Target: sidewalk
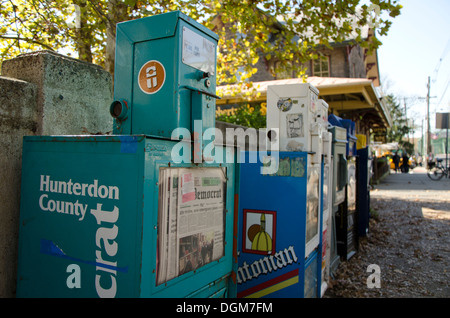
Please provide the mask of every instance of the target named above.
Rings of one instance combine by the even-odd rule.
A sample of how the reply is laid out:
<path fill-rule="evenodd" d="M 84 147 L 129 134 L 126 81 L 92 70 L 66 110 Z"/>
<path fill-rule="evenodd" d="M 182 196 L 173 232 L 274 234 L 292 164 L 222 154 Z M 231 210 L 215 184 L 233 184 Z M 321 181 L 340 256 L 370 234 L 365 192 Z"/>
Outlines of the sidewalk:
<path fill-rule="evenodd" d="M 436 181 L 429 179 L 424 168 L 419 167 L 406 174 L 396 174 L 392 172 L 370 191 L 371 217 L 368 236 L 361 238 L 358 252 L 348 261 L 340 263 L 336 276 L 327 292 L 325 297 L 334 298 L 340 297 L 351 298 L 397 298 L 401 297 L 416 298 L 428 297 L 439 298 L 450 298 L 450 272 L 448 268 L 450 261 L 450 185 L 450 179 L 443 179 Z M 367 287 L 368 267 L 371 263 L 379 266 L 381 277 L 381 288 L 371 288 Z"/>
<path fill-rule="evenodd" d="M 370 192 L 371 198 L 396 198 L 394 197 L 405 199 L 427 199 L 450 200 L 450 179 L 445 177 L 438 181 L 431 180 L 427 175 L 426 169 L 423 167 L 417 167 L 408 173 L 396 173 L 393 171 L 377 185 L 374 186 L 372 191 Z"/>

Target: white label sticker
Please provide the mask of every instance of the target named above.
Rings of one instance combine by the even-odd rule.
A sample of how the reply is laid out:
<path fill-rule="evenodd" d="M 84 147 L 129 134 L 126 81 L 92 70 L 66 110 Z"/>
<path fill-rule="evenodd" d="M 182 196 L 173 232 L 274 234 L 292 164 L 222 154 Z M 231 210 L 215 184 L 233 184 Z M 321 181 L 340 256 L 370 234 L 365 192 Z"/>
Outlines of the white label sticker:
<path fill-rule="evenodd" d="M 186 27 L 183 27 L 183 40 L 182 59 L 183 63 L 204 72 L 208 72 L 213 76 L 215 72 L 215 55 L 216 47 L 214 43 L 210 41 Z"/>

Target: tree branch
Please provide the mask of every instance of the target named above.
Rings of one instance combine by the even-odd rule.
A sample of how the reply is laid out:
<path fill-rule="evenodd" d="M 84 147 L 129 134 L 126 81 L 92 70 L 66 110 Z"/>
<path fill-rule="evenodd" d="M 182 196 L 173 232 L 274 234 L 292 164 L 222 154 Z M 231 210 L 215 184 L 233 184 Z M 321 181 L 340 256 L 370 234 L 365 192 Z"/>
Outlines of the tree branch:
<path fill-rule="evenodd" d="M 97 12 L 98 15 L 101 20 L 106 24 L 109 22 L 110 22 L 108 18 L 107 14 L 106 14 L 98 7 L 96 3 L 90 0 L 89 1 L 95 12 Z"/>
<path fill-rule="evenodd" d="M 0 38 L 7 39 L 15 40 L 19 41 L 23 41 L 29 43 L 33 43 L 41 46 L 52 51 L 56 51 L 53 48 L 48 45 L 45 44 L 35 40 L 24 38 L 18 36 L 16 37 L 12 36 L 8 36 L 0 35 Z"/>

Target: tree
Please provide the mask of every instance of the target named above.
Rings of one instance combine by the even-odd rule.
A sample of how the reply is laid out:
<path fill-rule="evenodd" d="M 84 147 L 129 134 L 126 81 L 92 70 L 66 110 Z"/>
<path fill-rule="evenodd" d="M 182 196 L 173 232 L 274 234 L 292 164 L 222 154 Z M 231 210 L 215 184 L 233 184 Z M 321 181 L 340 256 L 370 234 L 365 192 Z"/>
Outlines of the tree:
<path fill-rule="evenodd" d="M 236 108 L 222 109 L 219 107 L 217 107 L 216 112 L 216 118 L 217 120 L 253 128 L 257 129 L 266 127 L 266 122 L 267 104 L 263 102 L 264 103 L 253 103 L 252 105 L 245 103 Z"/>
<path fill-rule="evenodd" d="M 400 104 L 392 94 L 391 94 L 386 97 L 386 103 L 389 109 L 393 124 L 392 127 L 388 128 L 386 137 L 388 142 L 398 142 L 400 148 L 404 149 L 407 153 L 412 154 L 414 151 L 414 145 L 408 141 L 403 140 L 409 133 L 413 132 L 413 128 L 408 126 L 407 118 L 405 116 Z"/>
<path fill-rule="evenodd" d="M 11 58 L 21 53 L 42 49 L 48 49 L 68 54 L 74 51 L 79 59 L 99 64 L 112 73 L 114 72 L 115 27 L 118 22 L 175 10 L 179 10 L 213 30 L 220 36 L 217 69 L 219 83 L 247 82 L 256 71 L 255 65 L 260 58 L 277 61 L 274 72 L 281 72 L 291 67 L 301 75 L 303 62 L 318 57 L 315 48 L 319 46 L 330 46 L 330 42 L 341 42 L 353 35 L 355 42 L 370 49 L 377 48 L 381 43 L 375 38 L 370 41 L 361 37 L 361 27 L 369 23 L 377 27 L 380 35 L 387 34 L 391 23 L 383 13 L 387 13 L 391 17 L 399 16 L 401 7 L 396 0 L 371 0 L 371 5 L 360 5 L 361 0 L 207 0 L 200 1 L 194 0 L 100 0 L 96 1 L 88 0 L 0 0 L 0 60 Z"/>

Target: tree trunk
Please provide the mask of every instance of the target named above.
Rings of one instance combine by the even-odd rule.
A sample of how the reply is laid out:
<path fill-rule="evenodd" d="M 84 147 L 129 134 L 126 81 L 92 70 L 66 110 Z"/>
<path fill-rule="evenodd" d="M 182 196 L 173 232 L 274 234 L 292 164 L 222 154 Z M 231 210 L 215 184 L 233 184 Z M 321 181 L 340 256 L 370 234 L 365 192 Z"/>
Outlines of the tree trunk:
<path fill-rule="evenodd" d="M 108 9 L 106 29 L 107 37 L 106 45 L 105 64 L 105 69 L 113 75 L 114 75 L 115 55 L 116 27 L 116 23 L 128 20 L 127 5 L 122 2 L 118 0 L 108 0 Z"/>
<path fill-rule="evenodd" d="M 85 0 L 77 0 L 73 2 L 79 8 L 76 8 L 76 19 L 77 23 L 75 31 L 75 43 L 78 54 L 79 59 L 87 62 L 92 63 L 93 58 L 91 48 L 92 38 L 92 34 L 87 24 L 87 17 L 89 13 L 87 9 Z"/>

